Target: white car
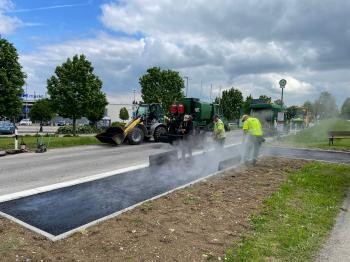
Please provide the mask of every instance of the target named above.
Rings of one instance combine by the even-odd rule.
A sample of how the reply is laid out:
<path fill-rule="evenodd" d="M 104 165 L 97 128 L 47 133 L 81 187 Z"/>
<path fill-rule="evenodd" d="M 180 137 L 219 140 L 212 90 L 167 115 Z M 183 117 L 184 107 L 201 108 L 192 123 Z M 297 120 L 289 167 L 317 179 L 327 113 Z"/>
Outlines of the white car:
<path fill-rule="evenodd" d="M 32 125 L 32 121 L 29 119 L 22 119 L 19 123 L 21 126 L 24 125 L 28 126 Z"/>

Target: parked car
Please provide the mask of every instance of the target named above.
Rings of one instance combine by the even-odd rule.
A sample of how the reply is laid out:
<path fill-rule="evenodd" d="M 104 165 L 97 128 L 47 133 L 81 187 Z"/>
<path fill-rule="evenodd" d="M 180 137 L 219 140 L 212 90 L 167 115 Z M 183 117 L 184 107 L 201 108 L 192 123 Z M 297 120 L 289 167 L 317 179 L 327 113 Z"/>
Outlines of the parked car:
<path fill-rule="evenodd" d="M 32 125 L 32 121 L 29 119 L 22 119 L 19 124 L 22 126 L 23 125 L 29 126 Z"/>
<path fill-rule="evenodd" d="M 15 126 L 12 122 L 8 121 L 0 121 L 0 134 L 14 134 L 15 132 Z"/>
<path fill-rule="evenodd" d="M 50 126 L 51 125 L 51 121 L 43 121 L 42 124 L 44 126 Z"/>
<path fill-rule="evenodd" d="M 57 122 L 57 126 L 63 126 L 67 125 L 67 122 L 65 120 L 61 120 Z"/>

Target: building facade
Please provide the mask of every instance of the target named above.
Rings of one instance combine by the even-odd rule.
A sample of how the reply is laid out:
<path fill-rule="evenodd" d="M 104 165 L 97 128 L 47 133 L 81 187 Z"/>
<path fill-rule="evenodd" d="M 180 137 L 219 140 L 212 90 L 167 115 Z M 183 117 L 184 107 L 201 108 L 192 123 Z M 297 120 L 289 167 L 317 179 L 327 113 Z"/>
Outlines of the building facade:
<path fill-rule="evenodd" d="M 110 117 L 111 122 L 120 122 L 124 121 L 119 118 L 120 109 L 124 107 L 126 108 L 129 114 L 129 120 L 131 120 L 133 116 L 134 106 L 136 105 L 130 104 L 109 104 L 106 106 L 105 117 Z"/>

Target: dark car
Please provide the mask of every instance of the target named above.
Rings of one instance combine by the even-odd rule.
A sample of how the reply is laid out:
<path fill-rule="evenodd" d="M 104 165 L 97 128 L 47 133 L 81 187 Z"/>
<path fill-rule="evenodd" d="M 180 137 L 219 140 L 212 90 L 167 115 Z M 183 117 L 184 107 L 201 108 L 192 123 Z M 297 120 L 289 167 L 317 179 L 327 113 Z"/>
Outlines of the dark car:
<path fill-rule="evenodd" d="M 0 134 L 14 134 L 15 132 L 15 126 L 12 122 L 8 121 L 0 121 Z"/>
<path fill-rule="evenodd" d="M 63 126 L 67 125 L 67 122 L 65 120 L 61 120 L 57 122 L 57 126 Z"/>

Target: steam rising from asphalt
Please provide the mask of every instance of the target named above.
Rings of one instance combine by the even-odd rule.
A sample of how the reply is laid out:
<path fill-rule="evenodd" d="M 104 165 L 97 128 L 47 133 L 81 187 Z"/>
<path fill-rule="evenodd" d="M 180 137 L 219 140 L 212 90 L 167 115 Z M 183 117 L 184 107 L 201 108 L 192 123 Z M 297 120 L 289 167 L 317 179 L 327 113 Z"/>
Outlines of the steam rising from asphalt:
<path fill-rule="evenodd" d="M 168 184 L 170 179 L 173 183 L 178 184 L 182 181 L 187 181 L 192 177 L 196 177 L 197 180 L 199 176 L 205 177 L 217 171 L 218 171 L 219 163 L 225 160 L 240 156 L 243 152 L 242 137 L 230 137 L 225 144 L 225 148 L 221 148 L 215 145 L 214 141 L 211 139 L 210 135 L 207 135 L 202 143 L 198 143 L 193 149 L 192 158 L 187 153 L 185 159 L 181 159 L 182 143 L 176 143 L 172 146 L 178 153 L 173 152 L 174 155 L 170 156 L 167 161 L 151 167 L 150 172 L 152 176 L 157 177 L 160 183 Z M 182 142 L 186 144 L 186 141 Z"/>

